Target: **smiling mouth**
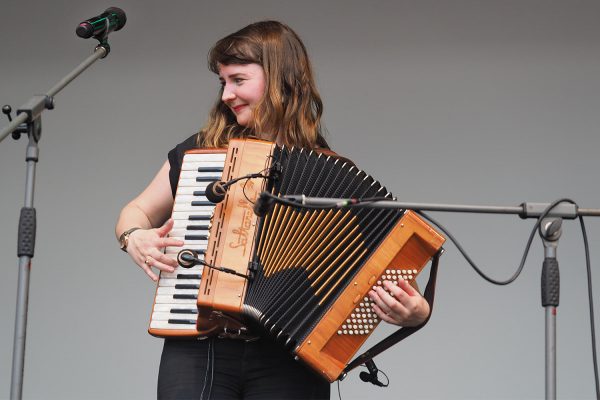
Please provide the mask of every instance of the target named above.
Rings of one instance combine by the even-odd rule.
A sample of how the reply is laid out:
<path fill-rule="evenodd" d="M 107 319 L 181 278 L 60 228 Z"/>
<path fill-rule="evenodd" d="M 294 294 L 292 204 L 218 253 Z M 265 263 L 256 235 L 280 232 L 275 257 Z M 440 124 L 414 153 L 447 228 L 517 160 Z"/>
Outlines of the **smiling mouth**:
<path fill-rule="evenodd" d="M 239 113 L 239 111 L 240 111 L 245 107 L 247 106 L 245 105 L 237 105 L 239 106 L 232 107 L 232 108 L 235 113 Z"/>

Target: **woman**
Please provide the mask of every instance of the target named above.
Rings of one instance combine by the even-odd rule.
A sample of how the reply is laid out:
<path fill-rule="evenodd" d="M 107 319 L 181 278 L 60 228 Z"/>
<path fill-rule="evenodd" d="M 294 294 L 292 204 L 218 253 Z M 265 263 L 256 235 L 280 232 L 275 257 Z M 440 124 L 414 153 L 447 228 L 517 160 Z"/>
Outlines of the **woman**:
<path fill-rule="evenodd" d="M 137 197 L 123 208 L 116 226 L 116 234 L 125 250 L 150 278 L 156 281 L 158 277 L 152 268 L 172 272 L 177 262 L 161 252 L 167 246 L 182 246 L 183 242 L 168 237 L 174 221 L 169 220 L 183 155 L 186 150 L 196 147 L 225 147 L 231 138 L 255 137 L 287 145 L 308 148 L 328 147 L 321 135 L 320 120 L 323 106 L 315 85 L 310 62 L 305 48 L 299 37 L 287 26 L 275 21 L 265 21 L 252 24 L 218 41 L 208 54 L 209 68 L 218 75 L 221 83 L 220 95 L 209 116 L 208 122 L 200 132 L 181 143 L 168 153 L 168 159 L 148 187 Z M 188 399 L 215 398 L 279 399 L 288 398 L 329 398 L 329 384 L 277 346 L 262 338 L 252 341 L 213 338 L 205 340 L 165 340 L 159 373 L 158 398 Z M 394 298 L 379 288 L 369 294 L 376 302 L 375 310 L 381 319 L 398 325 L 413 326 L 422 323 L 429 314 L 429 304 L 403 280 L 397 285 L 386 283 Z"/>

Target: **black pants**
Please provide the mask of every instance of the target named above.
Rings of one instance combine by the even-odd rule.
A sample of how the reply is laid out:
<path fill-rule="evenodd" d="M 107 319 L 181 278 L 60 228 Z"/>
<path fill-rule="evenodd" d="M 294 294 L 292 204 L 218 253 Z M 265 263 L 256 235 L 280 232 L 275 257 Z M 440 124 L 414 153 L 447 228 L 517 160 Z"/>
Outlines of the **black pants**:
<path fill-rule="evenodd" d="M 293 360 L 291 355 L 266 339 L 250 342 L 238 340 L 212 338 L 204 340 L 165 340 L 160 366 L 158 382 L 158 400 L 252 399 L 262 400 L 271 399 L 330 399 L 330 384 L 324 379 L 299 362 Z"/>

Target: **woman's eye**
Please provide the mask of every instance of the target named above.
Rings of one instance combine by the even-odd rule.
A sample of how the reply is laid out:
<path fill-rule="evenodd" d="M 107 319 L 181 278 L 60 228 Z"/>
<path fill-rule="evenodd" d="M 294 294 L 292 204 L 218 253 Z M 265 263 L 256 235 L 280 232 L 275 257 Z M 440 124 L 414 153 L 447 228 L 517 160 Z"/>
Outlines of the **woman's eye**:
<path fill-rule="evenodd" d="M 245 80 L 241 78 L 236 78 L 234 81 L 235 83 L 239 85 L 240 84 Z"/>

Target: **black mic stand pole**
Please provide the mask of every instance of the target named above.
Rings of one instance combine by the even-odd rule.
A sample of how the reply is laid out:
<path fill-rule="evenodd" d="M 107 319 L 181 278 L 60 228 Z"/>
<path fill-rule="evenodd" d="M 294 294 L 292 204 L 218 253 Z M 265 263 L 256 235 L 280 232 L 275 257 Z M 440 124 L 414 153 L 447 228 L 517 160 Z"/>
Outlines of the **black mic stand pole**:
<path fill-rule="evenodd" d="M 38 145 L 41 135 L 41 115 L 44 110 L 54 108 L 54 96 L 98 59 L 106 57 L 110 50 L 107 40 L 101 40 L 94 53 L 67 75 L 44 95 L 38 95 L 33 97 L 17 110 L 17 115 L 13 120 L 10 115 L 11 111 L 11 106 L 4 106 L 2 110 L 9 118 L 10 124 L 0 132 L 0 143 L 10 132 L 15 140 L 19 139 L 22 134 L 27 134 L 29 141 L 26 151 L 26 174 L 25 201 L 20 213 L 18 233 L 18 242 L 19 272 L 14 336 L 10 400 L 20 400 L 22 395 L 26 335 L 29 289 L 29 279 L 31 267 L 31 260 L 34 255 L 36 228 L 36 213 L 33 205 L 36 167 L 39 157 L 39 149 Z"/>
<path fill-rule="evenodd" d="M 558 262 L 556 258 L 556 253 L 559 239 L 562 232 L 562 218 L 549 218 L 542 221 L 539 232 L 543 242 L 544 248 L 544 258 L 542 270 L 541 285 L 541 295 L 542 305 L 545 309 L 545 374 L 546 398 L 551 399 L 556 399 L 556 318 L 557 308 L 559 304 L 559 295 L 560 283 Z"/>
<path fill-rule="evenodd" d="M 391 201 L 384 201 L 368 202 L 355 204 L 354 207 L 382 208 L 396 208 L 429 211 L 475 213 L 516 214 L 523 218 L 538 218 L 546 214 L 539 227 L 539 233 L 543 242 L 545 256 L 542 267 L 541 288 L 542 305 L 545 309 L 545 398 L 549 400 L 556 400 L 556 315 L 559 302 L 559 292 L 560 284 L 558 262 L 556 258 L 558 243 L 561 233 L 562 219 L 574 219 L 580 216 L 600 216 L 600 209 L 584 209 L 570 203 L 559 203 L 546 212 L 552 204 L 540 203 L 523 203 L 519 206 L 481 206 L 399 202 Z M 302 205 L 311 206 L 321 206 L 343 207 L 352 203 L 352 199 L 313 198 L 302 195 L 289 195 L 282 198 Z"/>

